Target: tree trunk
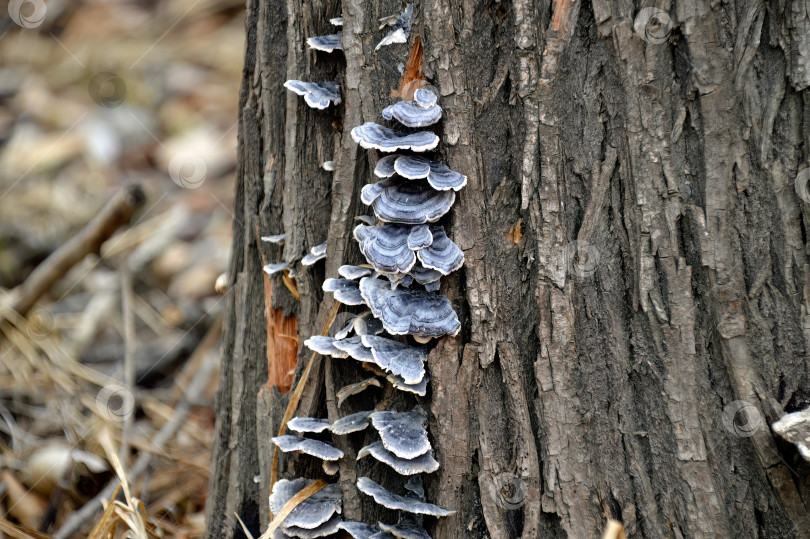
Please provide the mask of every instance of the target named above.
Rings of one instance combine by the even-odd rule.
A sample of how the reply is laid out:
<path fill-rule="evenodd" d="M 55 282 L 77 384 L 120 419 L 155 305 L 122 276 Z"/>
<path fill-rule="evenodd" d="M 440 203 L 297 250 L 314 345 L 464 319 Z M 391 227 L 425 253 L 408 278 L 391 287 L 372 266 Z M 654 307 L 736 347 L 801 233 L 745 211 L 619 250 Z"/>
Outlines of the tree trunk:
<path fill-rule="evenodd" d="M 432 538 L 597 537 L 610 518 L 622 521 L 630 537 L 797 537 L 810 535 L 810 468 L 793 446 L 772 435 L 770 423 L 810 404 L 810 269 L 806 229 L 810 215 L 810 0 L 659 3 L 657 8 L 603 0 L 415 0 L 410 42 L 374 49 L 388 29 L 378 30 L 379 18 L 400 13 L 405 5 L 395 0 L 248 0 L 246 65 L 241 96 L 238 176 L 228 310 L 208 518 L 208 538 L 244 537 L 234 512 L 257 538 L 267 526 L 272 445 L 288 396 L 273 386 L 287 384 L 273 367 L 290 347 L 282 327 L 298 327 L 297 381 L 310 355 L 299 343 L 320 331 L 333 300 L 320 286 L 341 264 L 363 262 L 352 236 L 355 216 L 371 212 L 359 200 L 360 188 L 372 181 L 377 152 L 361 150 L 349 135 L 352 127 L 380 119 L 380 111 L 390 103 L 415 35 L 423 40 L 425 77 L 441 93 L 440 158 L 470 179 L 443 223 L 466 257 L 463 269 L 442 280 L 441 292 L 450 298 L 463 325 L 460 336 L 440 338 L 429 358 L 430 387 L 426 398 L 411 399 L 383 384 L 334 406 L 335 391 L 369 376 L 356 362 L 317 358 L 297 415 L 333 418 L 385 402 L 403 410 L 418 401 L 430 412 L 429 431 L 441 469 L 424 477 L 428 500 L 457 513 L 425 522 Z M 362 437 L 336 441 L 346 453 L 340 471 L 345 518 L 370 522 L 391 517 L 353 485 L 361 475 L 390 480 L 368 458 L 354 462 Z M 282 86 L 285 80 L 328 81 L 340 76 L 343 103 L 324 111 L 314 110 Z M 310 248 L 328 239 L 328 258 L 289 280 L 263 275 L 262 263 L 299 260 Z M 343 15 L 343 53 L 326 54 L 306 49 L 305 38 L 334 32 L 328 19 Z M 302 457 L 282 460 L 281 477 L 322 477 L 319 466 Z M 283 247 L 258 241 L 260 235 L 287 233 Z M 333 174 L 319 166 L 333 159 Z"/>

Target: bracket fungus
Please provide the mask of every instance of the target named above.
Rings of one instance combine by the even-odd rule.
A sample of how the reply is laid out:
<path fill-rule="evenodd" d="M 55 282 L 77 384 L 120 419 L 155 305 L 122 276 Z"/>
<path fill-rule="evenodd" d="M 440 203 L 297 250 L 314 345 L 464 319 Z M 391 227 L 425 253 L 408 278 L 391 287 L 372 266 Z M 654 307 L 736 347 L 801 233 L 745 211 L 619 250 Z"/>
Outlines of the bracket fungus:
<path fill-rule="evenodd" d="M 372 424 L 379 434 L 384 447 L 400 458 L 413 459 L 424 454 L 432 449 L 427 434 L 426 428 L 427 418 L 424 410 L 417 406 L 415 409 L 409 412 L 378 411 L 370 415 Z"/>
<path fill-rule="evenodd" d="M 381 441 L 377 441 L 361 449 L 356 456 L 358 460 L 366 456 L 371 455 L 377 460 L 393 468 L 398 474 L 407 476 L 422 473 L 431 473 L 439 469 L 439 464 L 433 456 L 432 449 L 423 454 L 412 459 L 408 459 L 402 458 L 385 448 Z"/>
<path fill-rule="evenodd" d="M 361 252 L 378 272 L 397 273 L 407 273 L 416 262 L 416 255 L 414 251 L 432 243 L 432 236 L 427 226 L 421 225 L 412 227 L 398 224 L 388 224 L 380 226 L 370 226 L 361 224 L 354 229 L 354 237 L 358 241 Z"/>
<path fill-rule="evenodd" d="M 372 271 L 371 269 L 365 267 L 350 265 L 343 265 L 338 268 L 338 272 L 343 278 L 348 279 L 357 279 L 361 278 L 365 276 L 371 275 Z"/>
<path fill-rule="evenodd" d="M 299 451 L 326 461 L 332 461 L 340 459 L 343 455 L 343 451 L 328 443 L 318 440 L 290 435 L 283 435 L 272 438 L 273 443 L 283 452 L 290 452 Z"/>
<path fill-rule="evenodd" d="M 335 50 L 342 50 L 342 32 L 337 32 L 339 33 L 329 35 L 312 37 L 307 39 L 307 44 L 310 48 L 329 53 L 333 52 Z"/>
<path fill-rule="evenodd" d="M 362 336 L 356 336 L 334 341 L 333 346 L 338 349 L 346 353 L 350 357 L 360 362 L 373 363 L 375 360 L 371 349 L 362 342 Z"/>
<path fill-rule="evenodd" d="M 444 335 L 457 335 L 460 329 L 460 322 L 448 299 L 438 294 L 419 290 L 391 289 L 390 284 L 382 280 L 366 277 L 360 280 L 360 291 L 375 317 L 379 319 L 388 332 L 395 335 L 412 335 L 420 337 L 438 337 Z"/>
<path fill-rule="evenodd" d="M 374 50 L 378 50 L 382 47 L 395 43 L 405 43 L 410 35 L 411 23 L 413 12 L 413 5 L 411 2 L 402 13 L 397 17 L 392 29 L 378 44 Z"/>
<path fill-rule="evenodd" d="M 370 425 L 370 417 L 373 412 L 371 411 L 362 411 L 360 412 L 354 413 L 339 419 L 331 425 L 331 430 L 334 435 L 344 435 L 364 430 Z"/>
<path fill-rule="evenodd" d="M 330 172 L 334 171 L 334 162 L 330 160 L 328 161 L 324 161 L 321 165 L 322 168 L 326 171 Z"/>
<path fill-rule="evenodd" d="M 414 96 L 414 101 L 420 106 L 424 108 L 429 108 L 437 104 L 438 97 L 437 94 L 426 88 L 420 88 L 415 91 Z"/>
<path fill-rule="evenodd" d="M 279 244 L 283 243 L 286 238 L 286 234 L 282 232 L 282 234 L 263 236 L 259 239 L 264 242 L 267 242 L 275 244 Z"/>
<path fill-rule="evenodd" d="M 398 539 L 431 539 L 431 537 L 423 527 L 417 524 L 406 521 L 401 521 L 395 525 L 390 525 L 380 522 L 378 524 L 381 530 L 390 533 Z"/>
<path fill-rule="evenodd" d="M 442 191 L 434 189 L 426 180 L 409 180 L 395 176 L 364 186 L 361 192 L 361 199 L 364 204 L 371 205 L 378 219 L 385 222 L 407 224 L 423 224 L 437 221 L 449 211 L 455 200 L 455 193 L 451 191 Z"/>
<path fill-rule="evenodd" d="M 425 374 L 421 381 L 415 384 L 407 384 L 401 376 L 390 373 L 386 375 L 386 379 L 397 389 L 403 391 L 413 393 L 420 396 L 425 396 L 427 392 L 427 385 L 430 379 L 428 374 Z"/>
<path fill-rule="evenodd" d="M 376 525 L 361 522 L 349 521 L 344 521 L 340 524 L 340 528 L 348 533 L 354 539 L 371 539 L 372 536 L 380 531 Z"/>
<path fill-rule="evenodd" d="M 335 534 L 339 531 L 341 522 L 343 521 L 340 515 L 336 514 L 324 523 L 316 527 L 311 529 L 295 526 L 282 526 L 282 530 L 285 534 L 302 539 L 314 539 Z"/>
<path fill-rule="evenodd" d="M 322 290 L 333 293 L 336 301 L 348 305 L 367 305 L 370 310 L 351 315 L 334 337 L 313 335 L 304 342 L 306 347 L 322 355 L 375 364 L 363 366 L 376 376 L 343 386 L 336 394 L 338 408 L 347 397 L 379 384 L 383 375 L 396 390 L 426 396 L 430 377 L 426 368 L 429 348 L 390 338 L 406 334 L 422 345 L 435 337 L 459 334 L 461 324 L 448 298 L 437 293 L 442 277 L 462 267 L 465 253 L 450 239 L 443 226 L 433 224 L 449 212 L 459 190 L 467 184 L 467 177 L 442 163 L 413 153 L 432 151 L 439 143 L 439 136 L 427 130 L 403 132 L 370 122 L 352 128 L 351 136 L 362 148 L 384 151 L 373 171 L 380 180 L 361 189 L 361 202 L 372 207 L 374 215 L 360 215 L 353 234 L 368 265 L 341 265 L 338 278 L 324 279 Z M 357 459 L 371 456 L 407 478 L 407 496 L 396 495 L 366 476 L 356 482 L 358 489 L 386 508 L 404 511 L 396 525 L 341 521 L 341 491 L 334 483 L 305 500 L 286 517 L 273 537 L 317 538 L 343 530 L 356 539 L 430 539 L 418 515 L 446 516 L 454 512 L 426 502 L 420 474 L 434 472 L 439 468 L 427 432 L 427 412 L 419 406 L 406 413 L 387 410 L 355 412 L 331 423 L 326 419 L 300 416 L 289 421 L 288 428 L 298 433 L 325 433 L 341 436 L 362 431 L 372 424 L 381 438 L 360 448 Z M 403 100 L 383 109 L 383 118 L 418 130 L 440 122 L 443 112 L 434 91 L 421 87 L 404 93 Z M 340 473 L 346 462 L 336 463 L 345 453 L 328 442 L 286 434 L 272 440 L 283 451 L 301 451 L 322 459 L 325 475 Z M 342 102 L 338 83 L 309 83 L 290 79 L 284 86 L 304 97 L 309 106 L 321 109 Z M 401 15 L 384 18 L 394 28 L 377 46 L 407 41 L 414 7 L 411 2 Z M 277 482 L 270 499 L 271 511 L 277 514 L 283 505 L 312 481 L 300 479 Z M 306 40 L 310 47 L 329 52 L 341 49 L 342 31 Z M 327 256 L 327 243 L 316 246 L 300 262 L 306 267 Z M 294 269 L 285 263 L 266 267 L 273 272 Z M 262 237 L 263 242 L 281 243 L 283 235 Z M 327 160 L 321 167 L 333 172 L 335 163 Z M 342 17 L 329 21 L 342 27 Z"/>
<path fill-rule="evenodd" d="M 447 510 L 435 505 L 392 493 L 369 478 L 367 477 L 361 477 L 357 482 L 357 486 L 360 491 L 374 498 L 375 502 L 387 508 L 392 509 L 400 510 L 411 513 L 428 515 L 440 517 L 449 515 L 454 513 L 454 511 Z"/>
<path fill-rule="evenodd" d="M 422 264 L 426 268 L 435 270 L 444 275 L 448 275 L 462 266 L 464 262 L 464 255 L 460 248 L 447 236 L 443 226 L 431 226 L 431 230 L 433 241 L 431 245 L 419 251 L 417 255 Z"/>
<path fill-rule="evenodd" d="M 336 300 L 346 305 L 361 305 L 365 303 L 359 290 L 359 281 L 354 279 L 328 278 L 323 282 L 322 289 L 326 292 L 332 292 Z"/>
<path fill-rule="evenodd" d="M 356 335 L 377 335 L 383 332 L 384 328 L 380 320 L 374 317 L 370 310 L 360 314 L 355 319 L 353 324 Z"/>
<path fill-rule="evenodd" d="M 436 123 L 442 118 L 442 110 L 440 106 L 436 105 L 426 108 L 422 107 L 414 101 L 400 101 L 383 109 L 382 116 L 387 120 L 396 120 L 407 127 L 416 128 L 426 127 Z"/>
<path fill-rule="evenodd" d="M 333 104 L 338 105 L 341 101 L 340 88 L 338 84 L 334 82 L 308 82 L 297 80 L 288 80 L 283 84 L 286 88 L 303 97 L 308 106 L 315 109 L 324 110 Z"/>
<path fill-rule="evenodd" d="M 336 513 L 342 513 L 342 493 L 338 485 L 330 484 L 299 503 L 282 522 L 282 526 L 313 529 L 325 523 Z M 298 478 L 291 480 L 281 479 L 276 482 L 269 498 L 270 509 L 274 514 L 278 514 L 286 503 L 299 492 L 315 481 L 303 478 Z"/>
<path fill-rule="evenodd" d="M 304 341 L 304 345 L 311 350 L 321 355 L 336 358 L 347 358 L 349 354 L 335 346 L 336 339 L 332 337 L 326 336 L 315 335 Z"/>
<path fill-rule="evenodd" d="M 284 270 L 289 270 L 290 268 L 289 264 L 285 262 L 278 263 L 268 264 L 263 267 L 264 272 L 269 275 L 274 275 L 274 274 Z"/>
<path fill-rule="evenodd" d="M 451 169 L 443 163 L 430 160 L 421 156 L 399 156 L 394 162 L 394 172 L 407 179 L 427 179 L 428 183 L 435 189 L 442 191 L 452 190 L 457 192 L 467 184 L 467 177 Z"/>
<path fill-rule="evenodd" d="M 305 417 L 295 417 L 287 423 L 288 428 L 296 432 L 304 432 L 319 433 L 329 429 L 330 425 L 328 419 Z"/>
<path fill-rule="evenodd" d="M 363 345 L 371 349 L 375 363 L 383 369 L 401 377 L 406 384 L 418 384 L 425 375 L 424 365 L 428 356 L 427 350 L 421 347 L 417 347 L 382 337 L 371 335 L 366 335 L 361 337 Z"/>
<path fill-rule="evenodd" d="M 377 149 L 384 152 L 393 152 L 399 150 L 410 150 L 416 152 L 421 152 L 434 149 L 439 144 L 439 137 L 430 131 L 421 131 L 413 133 L 403 133 L 383 126 L 373 122 L 368 122 L 351 130 L 352 139 L 365 149 Z"/>

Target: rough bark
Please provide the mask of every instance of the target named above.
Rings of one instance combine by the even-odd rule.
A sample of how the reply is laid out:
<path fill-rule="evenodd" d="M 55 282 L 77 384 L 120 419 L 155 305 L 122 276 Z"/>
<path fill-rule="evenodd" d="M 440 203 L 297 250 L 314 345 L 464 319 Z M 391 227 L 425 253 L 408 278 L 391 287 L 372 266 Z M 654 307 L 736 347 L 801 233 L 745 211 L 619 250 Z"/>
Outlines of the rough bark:
<path fill-rule="evenodd" d="M 428 525 L 433 538 L 597 537 L 610 517 L 622 521 L 631 537 L 799 537 L 810 533 L 810 468 L 793 446 L 772 435 L 771 423 L 810 404 L 810 248 L 807 237 L 810 197 L 793 183 L 810 164 L 810 0 L 659 3 L 657 7 L 673 24 L 660 44 L 634 27 L 645 5 L 607 0 L 415 0 L 413 34 L 423 39 L 425 76 L 440 91 L 442 159 L 470 179 L 444 223 L 466 256 L 465 268 L 443 281 L 442 292 L 451 299 L 463 323 L 460 337 L 440 339 L 430 356 L 431 389 L 422 404 L 431 411 L 430 431 L 441 469 L 425 479 L 429 500 L 458 512 Z M 404 5 L 395 0 L 247 0 L 247 61 L 241 98 L 239 165 L 228 310 L 207 537 L 242 537 L 235 511 L 256 537 L 266 527 L 271 445 L 287 400 L 267 382 L 266 289 L 273 291 L 268 305 L 296 318 L 300 342 L 320 329 L 332 302 L 319 287 L 342 264 L 362 261 L 351 237 L 354 216 L 369 212 L 359 201 L 359 189 L 373 179 L 374 154 L 360 149 L 348 135 L 352 127 L 379 119 L 380 110 L 390 103 L 409 49 L 405 44 L 373 49 L 383 35 L 377 19 L 400 12 Z M 340 387 L 368 376 L 358 366 L 317 360 L 298 414 L 336 417 L 376 405 L 414 402 L 389 388 L 368 390 L 337 408 L 333 396 Z M 340 443 L 348 455 L 340 465 L 346 517 L 369 521 L 390 516 L 352 486 L 359 475 L 396 480 L 354 455 L 365 439 L 360 435 Z M 293 262 L 327 238 L 329 257 L 295 279 L 301 300 L 295 300 L 278 277 L 266 288 L 260 260 Z M 322 113 L 281 87 L 285 79 L 330 80 L 341 77 L 343 103 Z M 343 55 L 308 51 L 304 39 L 333 32 L 328 19 L 343 14 Z M 319 468 L 305 459 L 283 460 L 282 477 L 319 475 Z M 259 235 L 287 233 L 283 248 L 257 242 Z M 324 160 L 335 161 L 334 174 L 319 168 Z"/>

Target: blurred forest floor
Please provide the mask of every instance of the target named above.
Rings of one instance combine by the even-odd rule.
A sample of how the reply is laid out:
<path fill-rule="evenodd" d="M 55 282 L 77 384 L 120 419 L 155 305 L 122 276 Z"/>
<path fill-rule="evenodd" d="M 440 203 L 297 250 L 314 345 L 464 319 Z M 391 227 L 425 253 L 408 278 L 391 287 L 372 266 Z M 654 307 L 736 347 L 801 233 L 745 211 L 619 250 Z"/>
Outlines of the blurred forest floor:
<path fill-rule="evenodd" d="M 226 270 L 230 247 L 238 96 L 244 52 L 244 0 L 28 0 L 21 15 L 0 18 L 0 537 L 198 537 L 202 535 L 219 358 L 219 334 L 226 297 L 215 292 L 216 279 Z M 29 310 L 18 307 L 33 270 L 70 242 L 125 185 L 139 184 L 147 196 L 140 209 L 103 244 L 99 254 L 86 255 L 50 285 Z M 123 477 L 124 487 L 112 504 L 109 485 Z"/>

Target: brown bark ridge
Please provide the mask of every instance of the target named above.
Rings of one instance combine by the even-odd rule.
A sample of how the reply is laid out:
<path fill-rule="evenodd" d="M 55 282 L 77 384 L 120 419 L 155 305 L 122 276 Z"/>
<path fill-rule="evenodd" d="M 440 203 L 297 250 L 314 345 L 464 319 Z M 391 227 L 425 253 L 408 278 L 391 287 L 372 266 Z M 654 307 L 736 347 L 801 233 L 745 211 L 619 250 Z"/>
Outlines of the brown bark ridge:
<path fill-rule="evenodd" d="M 441 95 L 441 160 L 470 178 L 444 223 L 466 256 L 465 266 L 441 284 L 463 321 L 460 337 L 440 339 L 429 357 L 430 391 L 420 402 L 432 413 L 429 428 L 441 470 L 425 478 L 428 500 L 457 512 L 450 517 L 426 522 L 433 538 L 597 537 L 611 518 L 622 522 L 629 537 L 807 537 L 810 533 L 810 469 L 794 444 L 773 435 L 770 424 L 810 405 L 810 260 L 807 234 L 810 204 L 810 0 L 659 3 L 652 5 L 600 0 L 415 0 L 412 34 L 424 43 L 424 75 Z M 342 264 L 363 261 L 351 238 L 355 215 L 371 212 L 359 202 L 359 189 L 373 180 L 374 153 L 359 149 L 348 133 L 391 103 L 410 44 L 374 48 L 387 30 L 378 30 L 379 18 L 399 13 L 405 5 L 395 0 L 248 0 L 246 65 L 241 96 L 240 137 L 231 280 L 208 518 L 208 538 L 244 537 L 233 513 L 237 513 L 256 537 L 267 526 L 271 446 L 287 397 L 266 387 L 268 348 L 261 260 L 295 262 L 311 247 L 328 240 L 328 259 L 297 275 L 298 302 L 274 276 L 272 306 L 297 318 L 300 343 L 320 328 L 332 303 L 319 287 Z M 318 359 L 297 414 L 333 418 L 373 406 L 414 403 L 389 387 L 369 389 L 336 407 L 336 391 L 369 375 L 353 364 Z M 340 466 L 346 517 L 372 522 L 394 518 L 353 487 L 356 476 L 395 481 L 372 463 L 353 459 L 366 434 L 337 441 L 347 454 Z M 286 79 L 325 81 L 340 77 L 343 103 L 318 112 L 281 86 Z M 343 54 L 321 54 L 306 49 L 305 38 L 333 32 L 328 19 L 343 15 Z M 321 477 L 317 462 L 282 458 L 281 477 Z M 257 243 L 254 224 L 261 235 L 287 233 L 284 246 Z M 334 174 L 319 168 L 325 160 L 335 161 Z"/>

